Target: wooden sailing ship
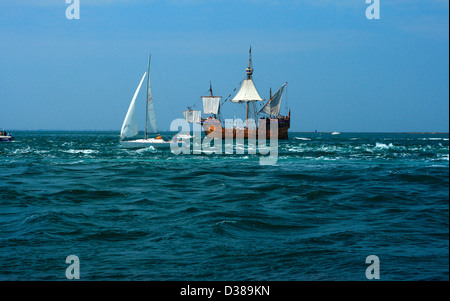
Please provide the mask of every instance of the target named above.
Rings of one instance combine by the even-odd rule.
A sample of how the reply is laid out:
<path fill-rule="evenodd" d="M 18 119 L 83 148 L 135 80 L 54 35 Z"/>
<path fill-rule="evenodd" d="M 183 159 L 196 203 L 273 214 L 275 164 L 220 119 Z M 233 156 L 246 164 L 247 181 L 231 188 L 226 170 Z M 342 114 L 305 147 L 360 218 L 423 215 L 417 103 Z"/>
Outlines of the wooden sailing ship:
<path fill-rule="evenodd" d="M 212 87 L 210 83 L 210 95 L 206 96 L 202 96 L 204 113 L 211 115 L 206 118 L 202 118 L 199 110 L 194 110 L 190 109 L 183 112 L 184 116 L 188 122 L 195 123 L 201 123 L 206 135 L 211 138 L 242 138 L 246 139 L 253 138 L 258 138 L 258 126 L 262 125 L 266 127 L 265 133 L 268 140 L 272 134 L 278 134 L 278 139 L 288 139 L 288 131 L 290 127 L 290 109 L 287 116 L 280 115 L 281 101 L 283 94 L 287 84 L 283 84 L 274 95 L 270 95 L 269 99 L 260 110 L 255 110 L 257 104 L 265 101 L 260 96 L 253 82 L 253 72 L 251 52 L 250 47 L 249 56 L 249 64 L 246 70 L 246 78 L 242 81 L 240 89 L 230 101 L 237 104 L 245 105 L 246 109 L 246 117 L 245 124 L 236 124 L 236 121 L 231 125 L 224 124 L 220 117 L 220 110 L 223 105 L 228 99 L 221 103 L 221 97 L 213 95 Z M 277 133 L 271 133 L 271 123 L 276 122 L 278 126 Z M 249 115 L 250 111 L 257 112 L 252 116 L 249 120 Z"/>

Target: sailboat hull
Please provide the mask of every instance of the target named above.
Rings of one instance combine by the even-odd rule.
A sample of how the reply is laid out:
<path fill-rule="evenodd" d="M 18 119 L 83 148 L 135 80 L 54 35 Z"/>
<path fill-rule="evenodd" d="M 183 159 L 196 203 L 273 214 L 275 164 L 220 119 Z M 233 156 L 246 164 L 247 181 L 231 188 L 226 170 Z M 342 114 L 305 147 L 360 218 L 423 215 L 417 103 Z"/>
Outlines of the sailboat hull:
<path fill-rule="evenodd" d="M 219 120 L 215 119 L 207 119 L 202 122 L 203 128 L 207 136 L 211 138 L 220 138 L 224 139 L 228 136 L 232 137 L 231 136 L 231 130 L 233 139 L 240 138 L 242 137 L 242 131 L 244 139 L 253 138 L 258 139 L 258 129 L 251 129 L 245 128 L 240 130 L 238 129 L 229 129 L 223 128 Z M 290 117 L 283 117 L 277 120 L 278 124 L 278 139 L 288 139 L 288 130 L 290 127 Z M 270 139 L 271 135 L 270 126 L 270 122 L 267 118 L 266 123 L 266 139 Z M 227 135 L 226 131 L 230 131 Z"/>
<path fill-rule="evenodd" d="M 140 139 L 128 141 L 120 141 L 121 146 L 125 148 L 131 148 L 129 149 L 136 148 L 146 148 L 148 147 L 161 148 L 165 149 L 170 148 L 170 141 L 165 141 L 161 139 L 157 139 L 152 138 L 148 139 Z"/>

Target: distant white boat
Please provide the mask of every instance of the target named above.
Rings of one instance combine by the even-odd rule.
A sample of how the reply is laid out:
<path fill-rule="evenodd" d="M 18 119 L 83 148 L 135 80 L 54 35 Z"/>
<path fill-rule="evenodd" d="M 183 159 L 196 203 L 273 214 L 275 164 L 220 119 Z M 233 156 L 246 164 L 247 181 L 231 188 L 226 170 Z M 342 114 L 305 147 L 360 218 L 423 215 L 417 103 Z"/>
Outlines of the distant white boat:
<path fill-rule="evenodd" d="M 14 137 L 9 133 L 8 133 L 4 130 L 2 131 L 0 131 L 0 141 L 10 141 L 14 140 Z"/>
<path fill-rule="evenodd" d="M 150 62 L 151 56 L 149 56 L 148 72 L 145 72 L 136 90 L 131 102 L 122 126 L 120 137 L 121 141 L 120 142 L 121 146 L 128 148 L 143 148 L 152 146 L 156 148 L 169 148 L 171 141 L 165 141 L 159 134 L 154 138 L 148 138 L 149 133 L 158 133 L 154 103 L 152 98 L 150 78 Z M 147 75 L 147 89 L 146 112 L 145 138 L 142 139 L 132 140 L 122 140 L 138 135 L 138 126 L 135 106 L 137 97 L 143 82 L 146 75 Z"/>
<path fill-rule="evenodd" d="M 311 140 L 311 138 L 295 137 L 295 139 L 302 140 Z"/>
<path fill-rule="evenodd" d="M 330 133 L 333 135 L 338 135 L 342 133 L 338 132 L 335 131 L 335 132 Z"/>

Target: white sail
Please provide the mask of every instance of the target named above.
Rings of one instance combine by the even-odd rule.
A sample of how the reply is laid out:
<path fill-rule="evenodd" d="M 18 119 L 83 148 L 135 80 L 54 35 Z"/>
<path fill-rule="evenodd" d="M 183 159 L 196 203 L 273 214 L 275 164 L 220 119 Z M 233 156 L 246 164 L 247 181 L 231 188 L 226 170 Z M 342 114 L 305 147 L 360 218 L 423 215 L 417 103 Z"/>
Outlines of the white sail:
<path fill-rule="evenodd" d="M 263 100 L 258 93 L 256 89 L 252 80 L 253 79 L 247 79 L 245 80 L 244 80 L 240 88 L 240 89 L 233 99 L 231 99 L 231 101 L 236 103 L 254 101 L 261 101 Z"/>
<path fill-rule="evenodd" d="M 194 123 L 200 123 L 201 121 L 201 115 L 199 110 L 192 110 L 188 111 L 183 111 L 183 114 L 187 122 L 188 121 L 190 123 L 196 122 Z"/>
<path fill-rule="evenodd" d="M 120 134 L 121 139 L 131 137 L 137 135 L 138 131 L 137 117 L 136 115 L 135 104 L 136 100 L 144 79 L 147 73 L 145 72 L 135 92 L 124 120 L 121 131 L 121 136 Z"/>
<path fill-rule="evenodd" d="M 268 114 L 274 116 L 278 116 L 280 113 L 281 99 L 284 91 L 285 85 L 285 83 L 276 93 L 264 106 L 260 111 Z"/>
<path fill-rule="evenodd" d="M 219 114 L 220 108 L 220 103 L 221 97 L 209 96 L 204 96 L 202 97 L 203 101 L 203 109 L 205 114 Z"/>
<path fill-rule="evenodd" d="M 146 126 L 146 134 L 149 133 L 156 133 L 158 132 L 157 125 L 156 114 L 152 97 L 151 85 L 150 76 L 150 57 L 149 58 L 148 74 L 147 83 L 147 105 Z"/>

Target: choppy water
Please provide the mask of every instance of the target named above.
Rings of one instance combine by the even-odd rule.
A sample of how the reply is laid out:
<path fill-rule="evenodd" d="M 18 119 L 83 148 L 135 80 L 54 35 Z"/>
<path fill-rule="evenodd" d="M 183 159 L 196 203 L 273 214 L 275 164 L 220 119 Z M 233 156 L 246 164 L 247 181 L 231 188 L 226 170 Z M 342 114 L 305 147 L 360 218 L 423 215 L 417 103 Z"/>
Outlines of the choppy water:
<path fill-rule="evenodd" d="M 366 257 L 373 254 L 380 258 L 380 280 L 449 280 L 449 134 L 378 134 L 344 133 L 340 135 L 292 133 L 289 140 L 280 142 L 278 163 L 273 166 L 261 166 L 257 155 L 174 155 L 168 150 L 143 149 L 137 150 L 122 149 L 118 143 L 118 132 L 14 132 L 17 141 L 0 143 L 0 280 L 65 280 L 67 255 L 77 255 L 80 260 L 80 278 L 87 280 L 366 280 Z"/>

